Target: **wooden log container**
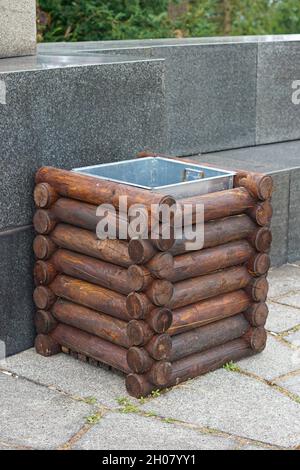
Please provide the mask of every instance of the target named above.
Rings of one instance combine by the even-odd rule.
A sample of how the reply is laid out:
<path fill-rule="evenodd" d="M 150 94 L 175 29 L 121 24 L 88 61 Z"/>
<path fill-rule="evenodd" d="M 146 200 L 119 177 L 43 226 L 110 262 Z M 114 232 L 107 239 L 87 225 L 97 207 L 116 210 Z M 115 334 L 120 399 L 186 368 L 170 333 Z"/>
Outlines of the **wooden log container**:
<path fill-rule="evenodd" d="M 37 333 L 35 346 L 38 353 L 48 356 L 64 351 L 79 360 L 112 368 L 126 374 L 126 386 L 130 395 L 137 397 L 146 396 L 154 390 L 172 386 L 222 366 L 226 363 L 261 352 L 266 345 L 266 332 L 264 328 L 268 313 L 266 302 L 268 287 L 266 276 L 270 266 L 269 254 L 272 237 L 270 226 L 272 211 L 270 200 L 273 188 L 272 177 L 238 170 L 234 179 L 234 189 L 177 200 L 178 209 L 187 204 L 194 230 L 197 217 L 197 203 L 204 209 L 204 243 L 200 250 L 187 251 L 187 238 L 176 239 L 176 230 L 182 221 L 182 217 L 172 217 L 170 237 L 164 238 L 169 228 L 156 218 L 156 239 L 147 239 L 146 233 L 139 238 L 130 239 L 131 233 L 124 241 L 120 236 L 127 228 L 128 220 L 119 212 L 119 196 L 127 196 L 128 207 L 134 204 L 144 204 L 150 216 L 151 204 L 175 204 L 173 197 L 68 171 L 43 166 L 37 173 L 34 198 L 37 209 L 33 221 L 37 234 L 33 246 L 36 261 L 34 271 L 35 288 L 33 297 L 37 308 L 34 320 Z M 113 206 L 107 215 L 116 225 L 116 239 L 99 240 L 95 232 L 100 219 L 96 208 L 103 203 Z"/>

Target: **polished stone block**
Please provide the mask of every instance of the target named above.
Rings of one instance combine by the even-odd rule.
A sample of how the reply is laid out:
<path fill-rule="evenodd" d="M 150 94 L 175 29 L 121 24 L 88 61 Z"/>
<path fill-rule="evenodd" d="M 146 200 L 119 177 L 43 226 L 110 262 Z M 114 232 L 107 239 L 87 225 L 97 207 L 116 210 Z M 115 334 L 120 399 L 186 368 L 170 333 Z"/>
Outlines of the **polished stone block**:
<path fill-rule="evenodd" d="M 0 0 L 0 57 L 9 57 L 29 55 L 35 54 L 36 50 L 36 0 Z"/>
<path fill-rule="evenodd" d="M 122 54 L 165 59 L 166 70 L 165 79 L 168 125 L 166 148 L 168 152 L 174 155 L 188 155 L 203 152 L 254 145 L 255 141 L 256 111 L 256 76 L 257 46 L 255 42 L 233 41 L 228 43 L 212 38 L 197 38 L 178 40 L 124 41 L 111 41 L 88 43 L 46 45 L 40 45 L 39 50 L 43 53 L 82 53 L 82 51 L 93 53 Z"/>
<path fill-rule="evenodd" d="M 299 139 L 300 137 L 300 100 L 297 105 L 293 103 L 292 98 L 293 94 L 296 90 L 292 88 L 293 82 L 300 79 L 300 42 L 299 41 L 259 43 L 258 47 L 257 92 L 257 121 L 256 144 L 261 144 Z"/>
<path fill-rule="evenodd" d="M 32 346 L 35 334 L 33 323 L 33 314 L 34 310 L 32 298 L 33 287 L 32 274 L 34 258 L 32 252 L 33 231 L 31 227 L 25 227 L 7 231 L 0 232 L 0 270 L 1 274 L 0 289 L 0 326 L 1 356 L 3 353 L 4 344 L 8 356 L 24 350 Z"/>
<path fill-rule="evenodd" d="M 0 171 L 2 182 L 0 189 L 0 229 L 31 223 L 33 210 L 32 197 L 35 171 L 42 165 L 50 165 L 69 169 L 82 166 L 133 158 L 137 152 L 150 147 L 162 152 L 165 139 L 165 117 L 164 60 L 144 61 L 116 57 L 109 59 L 98 56 L 94 61 L 94 65 L 85 66 L 79 59 L 74 58 L 72 66 L 57 68 L 56 62 L 47 58 L 37 60 L 32 58 L 12 59 L 3 59 L 0 63 L 0 83 L 5 84 L 6 94 L 5 104 L 0 104 Z M 12 71 L 15 66 L 17 73 Z"/>

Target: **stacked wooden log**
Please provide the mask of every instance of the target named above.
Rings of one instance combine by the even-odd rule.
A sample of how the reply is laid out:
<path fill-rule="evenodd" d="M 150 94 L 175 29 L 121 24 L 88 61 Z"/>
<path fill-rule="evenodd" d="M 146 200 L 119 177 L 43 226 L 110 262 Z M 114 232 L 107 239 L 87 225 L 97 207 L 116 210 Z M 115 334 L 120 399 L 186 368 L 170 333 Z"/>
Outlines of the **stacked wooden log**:
<path fill-rule="evenodd" d="M 43 167 L 37 172 L 34 198 L 37 208 L 34 218 L 34 225 L 37 235 L 34 241 L 34 252 L 37 259 L 34 270 L 37 338 L 35 345 L 38 353 L 49 356 L 62 351 L 94 364 L 100 363 L 126 374 L 127 392 L 136 397 L 146 396 L 155 389 L 168 387 L 220 367 L 224 364 L 262 351 L 266 343 L 265 324 L 268 312 L 266 301 L 268 286 L 266 277 L 270 264 L 269 252 L 272 238 L 270 228 L 272 213 L 270 201 L 272 190 L 272 180 L 269 176 L 239 171 L 236 176 L 233 189 L 177 201 L 177 206 L 188 203 L 195 222 L 196 204 L 204 204 L 204 247 L 197 251 L 186 251 L 186 240 L 160 237 L 156 239 L 97 239 L 96 228 L 99 218 L 96 214 L 97 206 L 103 203 L 113 204 L 117 212 L 111 216 L 119 220 L 119 228 L 125 221 L 119 212 L 119 195 L 127 195 L 128 207 L 135 203 L 143 204 L 150 213 L 152 204 L 174 204 L 174 198 L 133 187 L 50 167 Z"/>

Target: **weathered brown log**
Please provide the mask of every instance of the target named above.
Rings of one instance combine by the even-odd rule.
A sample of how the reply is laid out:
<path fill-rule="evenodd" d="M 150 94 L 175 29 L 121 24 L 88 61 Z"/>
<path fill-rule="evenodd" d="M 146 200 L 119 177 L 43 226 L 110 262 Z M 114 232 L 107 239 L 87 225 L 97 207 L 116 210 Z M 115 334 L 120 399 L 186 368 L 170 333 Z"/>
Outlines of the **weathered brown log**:
<path fill-rule="evenodd" d="M 131 320 L 127 325 L 127 334 L 130 346 L 142 346 L 148 343 L 148 342 L 155 334 L 151 327 L 143 320 Z"/>
<path fill-rule="evenodd" d="M 247 287 L 251 283 L 251 289 L 249 286 L 249 292 L 254 296 L 256 292 L 256 287 L 257 279 L 253 279 L 248 272 L 246 267 L 231 267 L 215 273 L 197 277 L 183 281 L 174 284 L 174 293 L 171 301 L 166 306 L 171 309 L 185 306 L 214 296 L 223 294 Z"/>
<path fill-rule="evenodd" d="M 170 358 L 170 361 L 173 362 L 189 355 L 207 350 L 241 337 L 250 329 L 249 323 L 242 313 L 234 316 L 212 323 L 172 337 L 172 350 Z"/>
<path fill-rule="evenodd" d="M 132 263 L 128 253 L 128 244 L 126 241 L 114 239 L 99 240 L 95 234 L 88 230 L 80 228 L 74 227 L 71 225 L 60 223 L 55 228 L 51 234 L 51 239 L 57 246 L 100 259 L 107 262 L 126 267 L 129 267 Z"/>
<path fill-rule="evenodd" d="M 247 267 L 250 273 L 254 275 L 255 276 L 260 276 L 266 274 L 270 268 L 271 262 L 269 255 L 265 253 L 257 253 L 252 255 L 249 259 L 247 263 Z"/>
<path fill-rule="evenodd" d="M 263 276 L 262 276 L 258 278 L 252 278 L 249 283 L 245 288 L 246 292 L 250 295 L 255 302 L 264 302 L 266 301 L 269 287 L 267 279 Z"/>
<path fill-rule="evenodd" d="M 49 287 L 57 297 L 61 297 L 65 299 L 107 314 L 119 319 L 128 321 L 132 318 L 127 314 L 126 302 L 126 297 L 120 294 L 105 288 L 80 280 L 74 279 L 65 275 L 58 275 Z"/>
<path fill-rule="evenodd" d="M 273 189 L 273 181 L 271 176 L 253 172 L 243 171 L 239 170 L 234 178 L 234 186 L 237 187 L 241 186 L 246 188 L 252 196 L 259 199 L 263 201 L 271 198 Z"/>
<path fill-rule="evenodd" d="M 91 309 L 65 300 L 59 299 L 54 304 L 51 311 L 56 320 L 60 322 L 87 332 L 123 347 L 129 348 L 129 343 L 127 335 L 127 322 L 99 312 Z"/>
<path fill-rule="evenodd" d="M 145 320 L 155 332 L 159 333 L 163 333 L 167 331 L 170 327 L 172 323 L 172 313 L 169 309 L 163 308 L 155 308 L 149 312 L 145 317 Z"/>
<path fill-rule="evenodd" d="M 266 303 L 262 302 L 258 302 L 251 305 L 244 313 L 245 317 L 251 325 L 257 327 L 261 327 L 265 325 L 267 319 L 268 313 L 268 308 Z"/>
<path fill-rule="evenodd" d="M 126 358 L 127 350 L 123 348 L 96 336 L 85 332 L 79 329 L 69 326 L 60 323 L 50 334 L 52 339 L 61 345 L 70 349 L 78 353 L 83 354 L 113 367 L 126 373 L 131 373 Z"/>
<path fill-rule="evenodd" d="M 250 346 L 248 340 L 243 338 L 236 339 L 227 343 L 205 351 L 200 353 L 193 354 L 177 361 L 172 364 L 172 376 L 167 386 L 172 386 L 216 369 L 231 361 L 235 361 L 251 355 L 254 353 Z M 148 396 L 156 387 L 149 380 L 145 374 L 141 375 L 131 373 L 126 378 L 126 387 L 129 394 L 137 398 Z"/>
<path fill-rule="evenodd" d="M 57 274 L 57 271 L 55 267 L 52 262 L 48 261 L 39 260 L 35 263 L 34 268 L 34 281 L 36 286 L 41 285 L 48 285 L 53 281 Z"/>
<path fill-rule="evenodd" d="M 174 385 L 186 380 L 193 378 L 208 372 L 214 370 L 231 361 L 235 361 L 247 356 L 251 355 L 259 350 L 254 350 L 251 346 L 256 341 L 255 338 L 262 335 L 250 330 L 243 338 L 242 338 L 231 341 L 227 343 L 205 351 L 200 353 L 196 353 L 179 360 L 172 364 L 172 377 L 170 385 Z M 261 346 L 263 345 L 259 340 Z"/>
<path fill-rule="evenodd" d="M 169 358 L 171 351 L 172 346 L 172 342 L 170 336 L 167 334 L 162 334 L 158 335 L 154 335 L 150 340 L 144 347 L 145 349 L 153 359 L 158 360 L 164 360 Z"/>
<path fill-rule="evenodd" d="M 100 217 L 96 215 L 97 206 L 77 201 L 72 199 L 64 198 L 59 198 L 56 202 L 51 209 L 53 216 L 56 220 L 85 229 L 95 232 L 97 225 L 100 221 Z"/>
<path fill-rule="evenodd" d="M 203 248 L 211 248 L 223 244 L 243 239 L 248 239 L 255 249 L 260 252 L 265 252 L 269 251 L 272 240 L 272 237 L 270 229 L 266 227 L 259 227 L 246 213 L 234 216 L 209 221 L 204 224 L 204 243 Z M 175 239 L 174 244 L 170 250 L 169 250 L 171 254 L 176 255 L 182 254 L 187 252 L 186 245 L 187 240 L 185 236 L 184 230 L 181 239 Z M 195 227 L 193 229 L 195 232 Z"/>
<path fill-rule="evenodd" d="M 234 188 L 234 189 L 216 192 L 184 199 L 181 199 L 179 203 L 185 214 L 192 214 L 192 218 L 191 223 L 196 223 L 197 205 L 204 207 L 204 220 L 205 222 L 234 215 L 240 214 L 255 206 L 255 200 L 245 188 Z M 174 220 L 174 224 L 181 227 L 183 218 L 177 216 Z M 192 205 L 192 207 L 186 207 L 185 212 L 183 207 L 187 204 Z"/>
<path fill-rule="evenodd" d="M 35 304 L 39 310 L 49 310 L 52 306 L 56 300 L 56 296 L 52 291 L 52 290 L 45 286 L 39 286 L 34 289 L 33 297 Z"/>
<path fill-rule="evenodd" d="M 145 319 L 146 317 L 155 307 L 146 294 L 142 293 L 132 292 L 127 296 L 126 303 L 128 314 L 132 319 Z"/>
<path fill-rule="evenodd" d="M 46 209 L 52 206 L 52 205 L 58 198 L 59 197 L 57 193 L 53 187 L 47 183 L 41 183 L 37 185 L 36 186 L 34 190 L 34 201 L 37 207 L 39 208 Z"/>
<path fill-rule="evenodd" d="M 256 221 L 257 224 L 261 226 L 269 225 L 271 221 L 273 213 L 272 205 L 269 201 L 265 201 L 257 204 L 253 207 L 248 209 L 247 213 L 252 219 Z"/>
<path fill-rule="evenodd" d="M 144 291 L 150 287 L 154 279 L 153 278 L 150 272 L 145 266 L 133 265 L 128 268 L 128 280 L 130 287 L 131 285 L 131 290 L 137 291 Z"/>
<path fill-rule="evenodd" d="M 122 267 L 83 255 L 69 251 L 70 250 L 58 249 L 49 261 L 38 261 L 35 266 L 35 278 L 42 284 L 50 284 L 58 273 L 63 273 L 72 277 L 99 285 L 123 294 L 127 294 L 134 289 L 130 285 L 126 269 Z"/>
<path fill-rule="evenodd" d="M 61 352 L 61 345 L 53 338 L 49 335 L 42 334 L 38 334 L 35 340 L 35 348 L 37 353 L 44 356 L 48 357 L 54 355 L 55 355 Z"/>
<path fill-rule="evenodd" d="M 158 253 L 146 264 L 147 268 L 153 276 L 157 278 L 162 279 L 166 278 L 166 276 L 172 272 L 174 268 L 174 259 L 171 253 L 167 252 L 162 252 L 164 253 Z"/>
<path fill-rule="evenodd" d="M 36 232 L 40 234 L 44 234 L 45 235 L 50 233 L 54 228 L 57 222 L 57 220 L 54 216 L 52 212 L 50 210 L 38 209 L 35 213 L 33 219 L 33 225 Z"/>
<path fill-rule="evenodd" d="M 206 274 L 222 269 L 242 264 L 246 262 L 255 255 L 254 249 L 247 240 L 240 240 L 215 247 L 197 251 L 192 251 L 188 253 L 174 257 L 173 262 L 165 256 L 160 269 L 156 266 L 153 272 L 157 277 L 164 278 L 171 282 L 176 282 Z M 256 264 L 254 262 L 249 264 L 250 268 L 263 268 L 263 263 L 258 260 Z M 147 265 L 150 270 L 153 264 L 154 257 Z"/>
<path fill-rule="evenodd" d="M 172 298 L 174 290 L 173 286 L 169 281 L 165 280 L 154 280 L 150 286 L 146 291 L 147 296 L 153 304 L 159 306 L 163 306 L 167 304 Z"/>
<path fill-rule="evenodd" d="M 151 192 L 124 184 L 116 183 L 97 178 L 51 167 L 41 167 L 36 174 L 36 183 L 46 182 L 50 184 L 61 196 L 79 200 L 93 204 L 98 205 L 105 203 L 113 204 L 117 209 L 119 206 L 119 196 L 127 196 L 128 207 L 134 204 L 143 204 L 149 211 L 151 208 L 151 204 L 166 204 L 172 206 L 175 202 L 171 196 L 166 196 Z"/>
<path fill-rule="evenodd" d="M 133 347 L 128 350 L 127 355 L 127 361 L 130 368 L 133 372 L 138 373 L 145 373 L 145 378 L 150 382 L 155 385 L 159 387 L 166 385 L 170 380 L 172 372 L 172 366 L 170 362 L 164 361 L 156 361 L 151 358 L 143 349 Z M 145 359 L 140 362 L 140 358 L 142 358 L 145 353 Z M 145 364 L 147 365 L 145 369 Z"/>
<path fill-rule="evenodd" d="M 56 244 L 53 242 L 49 236 L 41 235 L 39 235 L 35 237 L 33 245 L 34 255 L 35 253 L 36 258 L 43 260 L 46 260 L 50 258 L 56 250 L 57 248 Z"/>
<path fill-rule="evenodd" d="M 38 334 L 47 334 L 53 330 L 57 325 L 57 322 L 53 316 L 49 311 L 41 310 L 40 310 L 35 313 L 34 320 L 36 330 Z"/>
<path fill-rule="evenodd" d="M 205 300 L 174 310 L 172 324 L 168 331 L 169 335 L 176 335 L 197 327 L 203 326 L 243 312 L 252 305 L 252 301 L 248 294 L 243 290 L 238 290 L 233 292 L 221 295 Z"/>

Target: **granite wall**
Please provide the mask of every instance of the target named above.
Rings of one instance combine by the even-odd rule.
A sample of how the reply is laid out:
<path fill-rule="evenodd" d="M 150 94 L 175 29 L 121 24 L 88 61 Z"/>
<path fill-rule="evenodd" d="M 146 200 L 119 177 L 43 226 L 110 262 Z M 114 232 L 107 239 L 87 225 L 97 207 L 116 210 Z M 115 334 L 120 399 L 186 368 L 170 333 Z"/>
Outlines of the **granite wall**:
<path fill-rule="evenodd" d="M 32 55 L 36 53 L 36 0 L 0 0 L 0 57 L 10 57 Z"/>
<path fill-rule="evenodd" d="M 56 68 L 51 60 L 42 59 L 0 59 L 0 83 L 1 87 L 0 112 L 0 270 L 0 340 L 5 342 L 8 354 L 13 354 L 32 346 L 34 331 L 33 325 L 32 280 L 33 255 L 32 251 L 33 231 L 31 226 L 33 213 L 32 196 L 35 172 L 41 165 L 51 165 L 69 169 L 76 167 L 131 158 L 141 149 L 152 148 L 162 151 L 165 140 L 165 120 L 164 62 L 160 60 L 141 61 L 112 58 L 109 62 L 108 57 L 98 65 Z"/>

